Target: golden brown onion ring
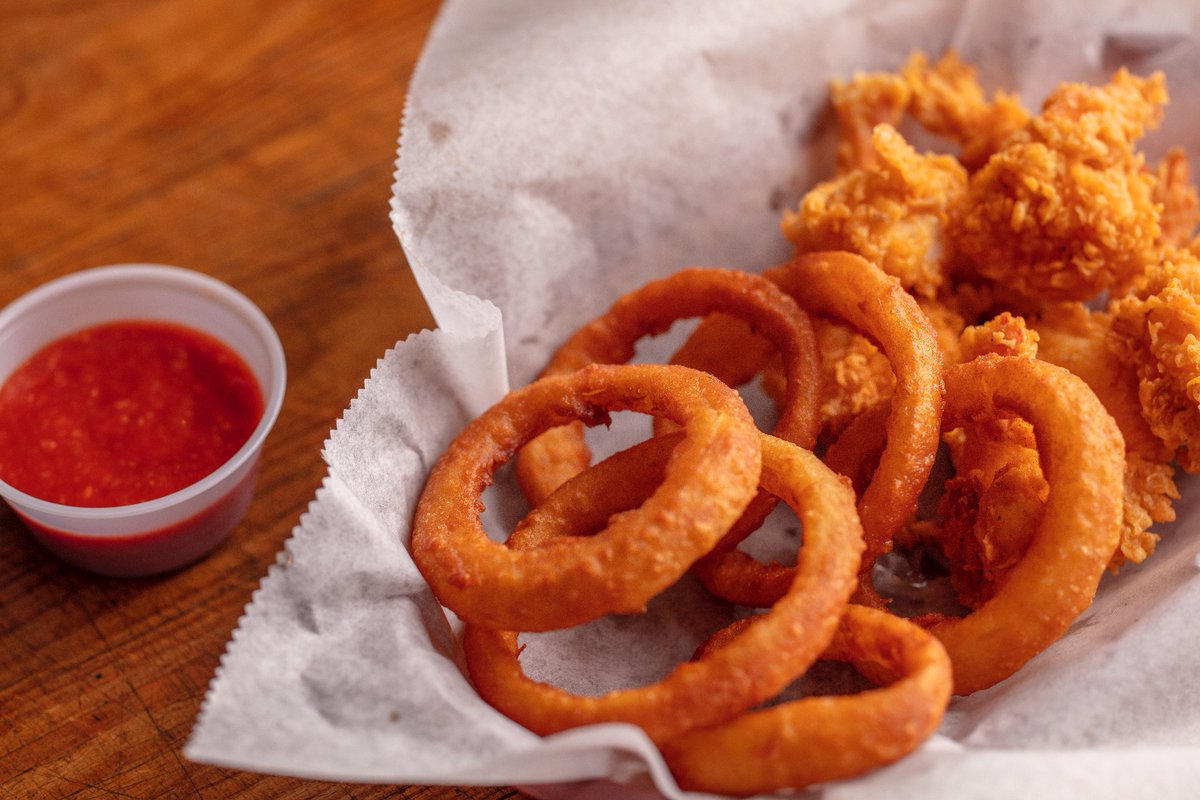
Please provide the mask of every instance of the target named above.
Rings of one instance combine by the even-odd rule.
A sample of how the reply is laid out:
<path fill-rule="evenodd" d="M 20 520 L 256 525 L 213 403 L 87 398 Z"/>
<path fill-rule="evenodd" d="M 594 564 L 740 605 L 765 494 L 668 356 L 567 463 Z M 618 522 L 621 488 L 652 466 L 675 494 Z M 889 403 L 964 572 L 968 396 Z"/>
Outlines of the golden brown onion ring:
<path fill-rule="evenodd" d="M 546 378 L 511 393 L 469 425 L 451 444 L 431 472 L 415 511 L 411 548 L 414 560 L 439 600 L 464 620 L 507 629 L 546 630 L 578 623 L 615 611 L 641 611 L 646 601 L 674 581 L 727 531 L 757 490 L 761 458 L 757 430 L 739 395 L 714 377 L 682 367 L 658 365 L 592 366 L 568 375 Z M 549 428 L 573 420 L 601 423 L 615 410 L 631 410 L 668 418 L 683 426 L 686 435 L 667 466 L 664 480 L 642 506 L 615 519 L 597 537 L 550 542 L 536 553 L 516 551 L 489 539 L 480 521 L 481 495 L 498 469 L 526 440 Z"/>
<path fill-rule="evenodd" d="M 847 696 L 811 696 L 746 713 L 720 726 L 692 731 L 665 743 L 660 749 L 682 789 L 743 796 L 854 777 L 893 762 L 913 751 L 937 729 L 950 699 L 952 680 L 950 661 L 939 641 L 911 622 L 878 609 L 850 605 L 822 660 L 846 661 L 860 668 L 879 688 Z M 713 646 L 724 647 L 756 618 L 747 618 L 716 634 Z"/>
<path fill-rule="evenodd" d="M 1124 443 L 1116 423 L 1085 383 L 1065 369 L 1035 359 L 986 355 L 946 371 L 946 430 L 950 430 L 1001 409 L 1017 414 L 1033 426 L 1043 473 L 1049 485 L 1041 520 L 1024 555 L 990 599 L 966 616 L 934 620 L 929 630 L 944 643 L 954 665 L 954 691 L 961 696 L 991 686 L 1009 676 L 1062 635 L 1090 603 L 1120 537 L 1123 499 Z"/>

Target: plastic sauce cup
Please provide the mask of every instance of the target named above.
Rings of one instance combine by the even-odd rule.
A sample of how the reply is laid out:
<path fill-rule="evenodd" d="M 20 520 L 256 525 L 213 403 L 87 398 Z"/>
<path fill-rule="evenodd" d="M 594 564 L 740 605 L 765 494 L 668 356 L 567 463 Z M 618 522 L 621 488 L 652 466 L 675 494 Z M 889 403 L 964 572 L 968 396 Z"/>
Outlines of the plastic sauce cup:
<path fill-rule="evenodd" d="M 0 480 L 0 493 L 37 540 L 63 560 L 90 571 L 110 576 L 136 576 L 166 572 L 198 560 L 227 538 L 241 520 L 253 496 L 262 447 L 281 409 L 286 382 L 286 365 L 280 340 L 264 313 L 246 297 L 218 279 L 190 270 L 154 264 L 129 264 L 88 269 L 44 284 L 0 310 L 0 386 L 19 365 L 43 346 L 79 329 L 122 320 L 156 320 L 178 324 L 211 335 L 238 353 L 256 377 L 263 395 L 263 415 L 249 438 L 231 458 L 203 479 L 171 494 L 136 504 L 108 507 L 79 507 L 50 502 L 31 496 Z"/>

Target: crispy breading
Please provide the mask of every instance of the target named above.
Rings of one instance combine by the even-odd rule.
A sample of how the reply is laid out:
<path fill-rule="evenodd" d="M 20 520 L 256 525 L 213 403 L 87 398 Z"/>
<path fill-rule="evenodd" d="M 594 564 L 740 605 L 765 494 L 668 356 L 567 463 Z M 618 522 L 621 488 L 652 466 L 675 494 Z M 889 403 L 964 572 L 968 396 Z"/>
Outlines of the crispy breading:
<path fill-rule="evenodd" d="M 887 357 L 868 339 L 845 325 L 822 318 L 814 318 L 813 322 L 820 354 L 822 441 L 836 439 L 855 416 L 889 399 L 895 386 L 895 377 Z M 761 384 L 764 392 L 779 408 L 784 401 L 785 379 L 780 360 L 774 358 L 763 370 Z"/>
<path fill-rule="evenodd" d="M 1113 319 L 1109 345 L 1116 357 L 1135 372 L 1141 412 L 1153 433 L 1173 451 L 1180 466 L 1188 472 L 1200 472 L 1200 298 L 1200 259 L 1188 251 L 1179 250 L 1174 252 L 1152 271 L 1145 286 L 1137 292 L 1113 302 L 1110 308 Z"/>
<path fill-rule="evenodd" d="M 929 131 L 958 143 L 962 147 L 958 158 L 970 171 L 980 167 L 998 150 L 1010 134 L 1023 128 L 1030 117 L 1016 95 L 997 91 L 990 101 L 986 98 L 973 67 L 962 61 L 952 48 L 931 65 L 927 56 L 919 51 L 912 54 L 900 72 L 910 89 L 909 111 L 914 119 Z"/>
<path fill-rule="evenodd" d="M 992 597 L 1010 570 L 1021 560 L 1037 528 L 1049 489 L 1040 468 L 1037 451 L 1033 446 L 1032 426 L 1020 419 L 1000 417 L 973 427 L 971 433 L 963 438 L 955 460 L 956 475 L 947 482 L 939 510 L 941 521 L 938 541 L 950 564 L 951 583 L 960 601 L 968 607 L 977 607 Z"/>
<path fill-rule="evenodd" d="M 1160 221 L 1163 244 L 1170 248 L 1185 248 L 1192 242 L 1197 224 L 1200 220 L 1200 200 L 1197 195 L 1197 188 L 1191 183 L 1189 159 L 1183 148 L 1175 147 L 1169 150 L 1156 168 L 1152 199 L 1161 206 Z"/>
<path fill-rule="evenodd" d="M 906 289 L 921 297 L 933 297 L 943 281 L 943 230 L 948 221 L 948 209 L 964 196 L 967 173 L 951 155 L 918 154 L 890 124 L 875 127 L 871 140 L 875 153 L 873 166 L 855 169 L 816 186 L 802 199 L 796 212 L 784 212 L 782 227 L 785 236 L 796 245 L 797 251 L 846 250 L 862 255 L 899 280 Z"/>
<path fill-rule="evenodd" d="M 1171 461 L 1173 453 L 1153 432 L 1143 416 L 1137 388 L 1137 377 L 1132 367 L 1114 356 L 1108 345 L 1114 318 L 1107 313 L 1089 309 L 1077 302 L 1051 306 L 1033 323 L 1039 334 L 1039 357 L 1071 371 L 1085 381 L 1117 423 L 1125 442 L 1126 452 L 1125 493 L 1121 541 L 1109 567 L 1114 570 L 1127 561 L 1139 563 L 1152 553 L 1159 537 L 1149 529 L 1154 523 L 1169 522 L 1176 516 L 1171 502 L 1180 496 L 1173 479 L 1175 468 Z"/>
<path fill-rule="evenodd" d="M 918 304 L 933 326 L 942 355 L 943 369 L 961 361 L 960 337 L 966 323 L 956 307 L 950 304 L 942 297 L 936 298 L 917 298 Z"/>
<path fill-rule="evenodd" d="M 1086 300 L 1107 289 L 1121 291 L 1134 284 L 1159 257 L 1161 229 L 1152 191 L 1155 180 L 1134 145 L 1146 130 L 1157 125 L 1167 94 L 1161 72 L 1142 79 L 1122 69 L 1103 87 L 1072 83 L 1061 84 L 1047 99 L 1042 112 L 1006 139 L 1005 144 L 970 179 L 967 195 L 947 232 L 957 254 L 974 273 L 1005 285 L 1035 301 Z"/>
<path fill-rule="evenodd" d="M 968 361 L 988 353 L 1006 356 L 1036 357 L 1039 339 L 1037 332 L 1028 328 L 1024 318 L 1007 312 L 1003 312 L 995 317 L 981 324 L 967 327 L 962 332 L 960 338 L 960 357 L 962 361 Z"/>
<path fill-rule="evenodd" d="M 860 73 L 853 74 L 851 81 L 833 80 L 830 87 L 830 99 L 838 124 L 838 142 L 835 157 L 835 166 L 839 174 L 860 168 L 872 168 L 876 161 L 872 137 L 875 127 L 881 124 L 898 125 L 908 106 L 910 94 L 909 84 L 898 75 L 887 73 Z"/>

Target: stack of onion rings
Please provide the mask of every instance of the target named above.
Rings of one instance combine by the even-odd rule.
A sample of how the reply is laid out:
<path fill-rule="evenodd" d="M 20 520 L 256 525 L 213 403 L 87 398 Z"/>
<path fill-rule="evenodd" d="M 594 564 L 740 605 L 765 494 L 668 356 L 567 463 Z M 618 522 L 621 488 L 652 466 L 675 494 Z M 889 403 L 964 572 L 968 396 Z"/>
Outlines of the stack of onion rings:
<path fill-rule="evenodd" d="M 863 536 L 854 511 L 854 494 L 810 452 L 775 437 L 763 434 L 761 487 L 790 505 L 805 523 L 805 540 L 791 588 L 750 630 L 711 655 L 676 667 L 666 678 L 650 686 L 616 691 L 597 697 L 578 696 L 526 677 L 519 666 L 517 633 L 468 624 L 463 641 L 472 680 L 484 700 L 533 731 L 546 734 L 589 723 L 621 720 L 639 725 L 658 744 L 697 727 L 717 724 L 778 693 L 815 661 L 830 641 L 854 586 Z M 663 469 L 679 439 L 674 436 L 656 438 L 614 456 L 568 482 L 536 512 L 540 516 L 520 529 L 521 538 L 509 545 L 534 554 L 555 541 L 554 535 L 586 534 L 598 519 L 625 511 L 618 499 L 636 500 L 638 492 Z M 537 528 L 551 520 L 552 532 L 539 533 Z M 632 494 L 626 490 L 607 488 L 619 484 L 634 488 Z"/>

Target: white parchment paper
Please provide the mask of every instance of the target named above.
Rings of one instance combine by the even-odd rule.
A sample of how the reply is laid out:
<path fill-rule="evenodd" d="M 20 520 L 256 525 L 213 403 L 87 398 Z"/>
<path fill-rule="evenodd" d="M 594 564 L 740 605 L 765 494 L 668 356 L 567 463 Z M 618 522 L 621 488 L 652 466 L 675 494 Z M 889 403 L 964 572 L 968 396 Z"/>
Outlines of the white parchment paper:
<path fill-rule="evenodd" d="M 397 234 L 439 326 L 401 342 L 384 356 L 327 441 L 328 477 L 234 632 L 184 754 L 193 760 L 272 773 L 371 782 L 524 785 L 545 798 L 682 797 L 654 750 L 636 728 L 609 724 L 539 739 L 482 704 L 465 679 L 452 627 L 406 554 L 409 522 L 427 470 L 465 421 L 535 374 L 564 335 L 645 280 L 695 264 L 759 269 L 786 256 L 778 214 L 828 171 L 833 142 L 825 102 L 828 79 L 858 70 L 896 69 L 913 48 L 935 55 L 951 44 L 979 67 L 986 87 L 1018 91 L 1029 108 L 1060 80 L 1104 81 L 1117 66 L 1166 72 L 1172 97 L 1163 127 L 1145 142 L 1151 155 L 1176 142 L 1200 158 L 1200 11 L 1184 2 L 1001 3 L 942 0 L 795 2 L 452 0 L 443 8 L 413 81 L 404 120 L 392 211 Z M 812 792 L 829 798 L 1200 797 L 1200 555 L 1200 485 L 1186 481 L 1178 516 L 1150 561 L 1106 578 L 1095 603 L 1064 639 L 998 687 L 954 702 L 938 736 L 896 766 Z M 645 621 L 604 621 L 530 642 L 529 671 L 586 692 L 660 675 L 723 611 L 685 583 L 652 605 Z M 488 498 L 488 525 L 500 529 L 521 514 L 523 504 L 502 481 Z M 584 661 L 560 655 L 563 647 L 583 643 Z"/>

